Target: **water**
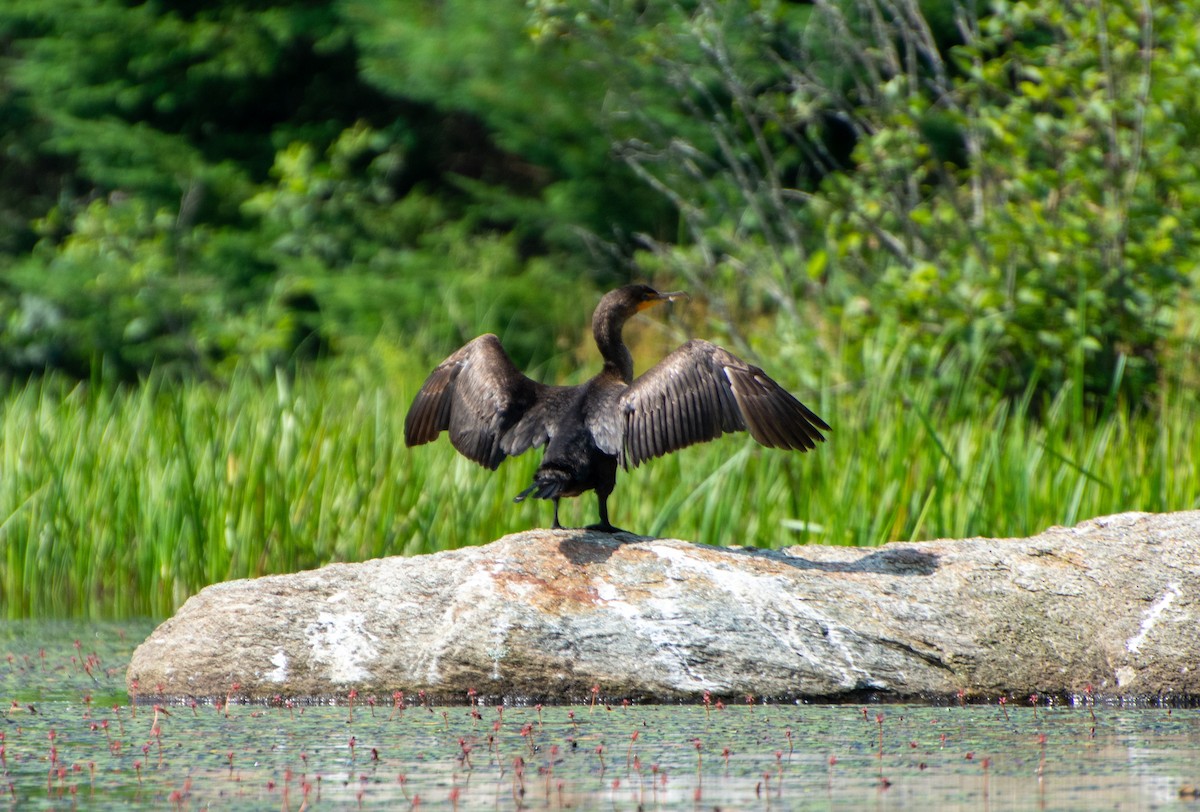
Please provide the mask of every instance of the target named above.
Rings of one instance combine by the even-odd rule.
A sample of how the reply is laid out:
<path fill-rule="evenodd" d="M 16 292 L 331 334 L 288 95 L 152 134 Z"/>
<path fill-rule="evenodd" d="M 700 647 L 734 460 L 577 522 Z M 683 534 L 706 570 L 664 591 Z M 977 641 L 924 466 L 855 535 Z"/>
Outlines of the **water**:
<path fill-rule="evenodd" d="M 337 704 L 180 704 L 131 707 L 124 690 L 124 669 L 133 648 L 152 628 L 151 622 L 112 624 L 0 623 L 0 801 L 21 809 L 63 809 L 121 805 L 147 809 L 330 809 L 345 808 L 634 809 L 773 810 L 796 809 L 1199 809 L 1200 801 L 1187 798 L 1187 785 L 1200 787 L 1200 711 L 1189 708 L 1031 705 L 1027 702 L 941 707 L 910 705 L 623 706 L 513 707 L 424 707 L 411 695 L 399 711 L 392 697 L 340 697 Z"/>

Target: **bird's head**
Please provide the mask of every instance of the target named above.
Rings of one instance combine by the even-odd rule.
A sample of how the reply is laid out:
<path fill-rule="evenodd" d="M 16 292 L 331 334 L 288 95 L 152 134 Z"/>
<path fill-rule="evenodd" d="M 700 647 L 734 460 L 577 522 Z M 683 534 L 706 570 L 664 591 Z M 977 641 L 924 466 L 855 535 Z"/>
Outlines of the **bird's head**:
<path fill-rule="evenodd" d="M 687 296 L 682 291 L 662 293 L 646 285 L 635 284 L 622 287 L 608 293 L 601 299 L 593 315 L 593 332 L 597 345 L 605 359 L 606 367 L 614 369 L 627 384 L 633 381 L 633 366 L 631 356 L 621 337 L 622 327 L 627 320 L 638 312 L 661 302 L 673 300 Z"/>
<path fill-rule="evenodd" d="M 637 313 L 659 303 L 688 297 L 684 291 L 660 292 L 647 285 L 641 284 L 625 285 L 608 293 L 601 300 L 596 310 L 596 316 L 604 315 L 622 322 Z"/>

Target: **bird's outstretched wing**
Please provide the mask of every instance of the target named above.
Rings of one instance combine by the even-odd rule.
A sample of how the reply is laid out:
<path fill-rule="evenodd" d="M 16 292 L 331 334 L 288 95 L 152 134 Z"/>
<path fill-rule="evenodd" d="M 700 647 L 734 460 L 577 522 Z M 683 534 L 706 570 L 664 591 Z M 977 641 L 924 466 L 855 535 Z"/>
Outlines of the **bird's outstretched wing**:
<path fill-rule="evenodd" d="M 454 448 L 468 458 L 494 471 L 505 458 L 546 443 L 554 431 L 548 404 L 556 400 L 564 388 L 544 385 L 527 377 L 516 368 L 495 335 L 485 334 L 464 345 L 433 370 L 415 397 L 405 419 L 405 442 L 409 447 L 431 442 L 447 429 Z"/>
<path fill-rule="evenodd" d="M 729 431 L 748 430 L 755 440 L 768 447 L 807 451 L 825 439 L 820 430 L 830 429 L 824 421 L 762 371 L 714 344 L 694 339 L 681 346 L 633 382 L 619 397 L 620 461 L 627 468 L 696 443 L 712 440 Z"/>

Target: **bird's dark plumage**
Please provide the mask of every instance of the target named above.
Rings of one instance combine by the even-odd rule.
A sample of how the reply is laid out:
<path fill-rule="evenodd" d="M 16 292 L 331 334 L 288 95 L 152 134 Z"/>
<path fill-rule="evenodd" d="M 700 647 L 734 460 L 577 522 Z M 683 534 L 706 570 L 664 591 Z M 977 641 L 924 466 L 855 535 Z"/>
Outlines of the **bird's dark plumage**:
<path fill-rule="evenodd" d="M 645 285 L 628 285 L 604 295 L 593 316 L 593 332 L 605 364 L 599 375 L 575 387 L 550 386 L 531 380 L 517 369 L 494 334 L 482 335 L 465 345 L 434 369 L 415 398 L 405 421 L 405 441 L 410 447 L 432 441 L 444 430 L 459 453 L 493 470 L 506 458 L 542 445 L 547 446 L 532 485 L 514 499 L 519 502 L 529 495 L 554 501 L 554 527 L 558 529 L 558 500 L 594 489 L 598 495 L 600 522 L 594 529 L 615 531 L 608 518 L 607 499 L 614 486 L 618 464 L 628 469 L 650 459 L 735 431 L 748 430 L 755 440 L 768 447 L 807 451 L 823 440 L 827 424 L 759 369 L 717 346 L 698 339 L 684 344 L 634 381 L 632 359 L 621 337 L 621 327 L 632 315 L 656 303 L 681 297 L 681 293 L 660 293 Z"/>

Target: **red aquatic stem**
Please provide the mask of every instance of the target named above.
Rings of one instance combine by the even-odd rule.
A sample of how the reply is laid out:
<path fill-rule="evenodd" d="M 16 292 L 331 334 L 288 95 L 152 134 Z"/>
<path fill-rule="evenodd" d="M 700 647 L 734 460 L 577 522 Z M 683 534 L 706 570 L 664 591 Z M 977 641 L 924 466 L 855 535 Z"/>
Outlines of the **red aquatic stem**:
<path fill-rule="evenodd" d="M 1046 749 L 1047 737 L 1045 733 L 1040 733 L 1038 737 L 1039 749 L 1040 747 L 1039 763 L 1037 769 L 1037 776 L 1039 785 L 1043 785 L 1046 757 Z"/>
<path fill-rule="evenodd" d="M 526 790 L 524 780 L 525 761 L 519 754 L 513 758 L 513 772 L 514 776 L 513 791 L 513 797 L 520 809 Z"/>
<path fill-rule="evenodd" d="M 241 689 L 241 685 L 237 682 L 233 682 L 230 687 L 225 699 L 224 714 L 226 718 L 229 718 L 229 706 L 232 695 Z"/>

